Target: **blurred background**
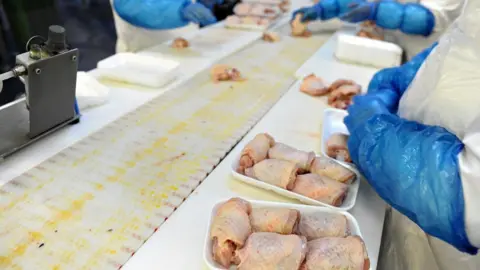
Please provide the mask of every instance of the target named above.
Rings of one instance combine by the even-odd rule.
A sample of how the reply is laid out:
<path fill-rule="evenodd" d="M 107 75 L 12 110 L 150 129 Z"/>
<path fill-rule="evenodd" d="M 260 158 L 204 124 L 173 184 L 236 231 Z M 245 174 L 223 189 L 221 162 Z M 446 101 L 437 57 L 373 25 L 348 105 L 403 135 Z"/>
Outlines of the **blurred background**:
<path fill-rule="evenodd" d="M 13 67 L 15 63 L 15 56 L 19 53 L 25 51 L 25 45 L 29 38 L 35 35 L 47 36 L 48 27 L 53 24 L 58 24 L 66 27 L 68 42 L 74 47 L 80 49 L 79 71 L 87 71 L 95 68 L 98 61 L 115 53 L 116 32 L 109 0 L 0 0 L 0 73 L 5 72 Z M 4 82 L 3 90 L 0 94 L 0 106 L 13 100 L 24 92 L 24 87 L 18 79 L 11 79 Z"/>

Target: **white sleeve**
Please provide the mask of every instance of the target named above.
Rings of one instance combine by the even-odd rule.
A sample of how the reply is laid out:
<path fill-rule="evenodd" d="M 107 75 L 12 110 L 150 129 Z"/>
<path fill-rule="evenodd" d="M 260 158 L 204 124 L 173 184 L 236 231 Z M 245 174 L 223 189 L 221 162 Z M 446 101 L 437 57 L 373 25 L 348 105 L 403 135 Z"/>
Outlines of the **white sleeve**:
<path fill-rule="evenodd" d="M 435 18 L 435 25 L 434 32 L 444 33 L 448 28 L 453 22 L 461 13 L 463 6 L 466 1 L 464 0 L 420 0 L 420 4 L 428 8 L 434 14 Z"/>
<path fill-rule="evenodd" d="M 477 117 L 471 124 L 463 140 L 465 147 L 458 157 L 465 204 L 465 223 L 467 235 L 471 244 L 476 247 L 480 247 L 480 197 L 480 117 Z"/>

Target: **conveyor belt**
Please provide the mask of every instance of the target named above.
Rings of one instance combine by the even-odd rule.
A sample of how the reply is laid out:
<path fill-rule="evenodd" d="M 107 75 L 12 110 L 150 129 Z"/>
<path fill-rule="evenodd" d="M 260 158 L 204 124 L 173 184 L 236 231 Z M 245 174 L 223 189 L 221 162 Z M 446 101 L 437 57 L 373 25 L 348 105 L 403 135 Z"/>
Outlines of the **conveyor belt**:
<path fill-rule="evenodd" d="M 284 38 L 282 42 L 270 44 L 259 41 L 221 62 L 237 67 L 245 74 L 248 80 L 244 82 L 214 84 L 210 82 L 209 71 L 202 72 L 178 89 L 172 90 L 128 114 L 85 139 L 63 151 L 0 188 L 0 269 L 119 269 L 133 254 L 173 212 L 242 137 L 275 103 L 288 89 L 293 82 L 295 70 L 323 44 L 324 38 L 315 38 L 299 39 Z"/>

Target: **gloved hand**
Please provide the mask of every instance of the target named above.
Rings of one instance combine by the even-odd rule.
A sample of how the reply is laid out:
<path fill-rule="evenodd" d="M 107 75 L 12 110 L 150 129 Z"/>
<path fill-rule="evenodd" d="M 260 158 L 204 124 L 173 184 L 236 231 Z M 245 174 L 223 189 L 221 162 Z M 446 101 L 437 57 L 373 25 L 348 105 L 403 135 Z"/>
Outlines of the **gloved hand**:
<path fill-rule="evenodd" d="M 352 23 L 356 23 L 365 21 L 370 20 L 375 20 L 376 10 L 377 12 L 378 3 L 374 2 L 368 2 L 361 0 L 357 0 L 349 5 L 349 11 L 340 16 L 340 19 L 344 21 Z"/>
<path fill-rule="evenodd" d="M 291 20 L 294 20 L 295 18 L 298 14 L 302 14 L 302 22 L 307 22 L 317 20 L 322 18 L 322 10 L 321 6 L 317 4 L 311 7 L 307 7 L 301 8 L 293 12 Z"/>
<path fill-rule="evenodd" d="M 368 20 L 375 21 L 376 25 L 382 28 L 392 30 L 399 30 L 407 34 L 429 36 L 432 32 L 435 26 L 435 17 L 432 12 L 426 7 L 417 3 L 402 3 L 398 1 L 385 1 L 367 2 L 364 0 L 354 0 L 354 2 L 349 4 L 348 9 L 339 13 L 341 14 L 340 19 L 347 22 L 356 23 Z"/>
<path fill-rule="evenodd" d="M 191 22 L 205 26 L 216 23 L 217 21 L 215 17 L 212 12 L 208 8 L 201 4 L 197 3 L 191 3 L 186 6 L 181 12 L 183 17 L 187 20 Z"/>
<path fill-rule="evenodd" d="M 223 0 L 198 0 L 197 3 L 201 3 L 202 4 L 211 10 L 213 9 L 214 5 L 218 5 L 223 3 L 225 1 Z"/>
<path fill-rule="evenodd" d="M 426 233 L 439 238 L 451 244 L 461 251 L 473 254 L 477 252 L 476 248 L 471 245 L 466 234 L 463 192 L 459 171 L 457 156 L 463 149 L 463 144 L 457 137 L 443 128 L 425 125 L 401 119 L 397 115 L 389 113 L 379 100 L 368 95 L 357 98 L 348 110 L 349 114 L 345 119 L 345 123 L 350 133 L 348 144 L 351 157 L 353 161 L 377 193 L 388 203 L 420 226 Z"/>
<path fill-rule="evenodd" d="M 478 250 L 469 242 L 465 226 L 465 211 L 462 185 L 457 157 L 463 149 L 463 144 L 455 135 L 440 127 L 430 126 L 402 119 L 395 114 L 399 99 L 408 87 L 422 63 L 436 45 L 435 44 L 401 67 L 382 70 L 374 76 L 366 95 L 356 97 L 348 109 L 348 115 L 344 120 L 350 134 L 348 146 L 352 160 L 371 185 L 384 200 L 417 224 L 427 233 L 449 243 L 461 251 L 475 254 Z"/>

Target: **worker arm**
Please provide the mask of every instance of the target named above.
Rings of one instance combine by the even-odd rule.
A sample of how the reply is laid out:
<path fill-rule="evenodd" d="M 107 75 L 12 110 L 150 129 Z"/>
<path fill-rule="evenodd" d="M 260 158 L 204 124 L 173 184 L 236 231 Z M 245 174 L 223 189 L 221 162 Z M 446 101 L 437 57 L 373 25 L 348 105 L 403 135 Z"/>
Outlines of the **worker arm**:
<path fill-rule="evenodd" d="M 353 23 L 356 23 L 369 20 L 369 21 L 373 21 L 380 27 L 391 30 L 399 30 L 407 34 L 429 36 L 433 31 L 436 23 L 434 13 L 425 6 L 417 3 L 400 3 L 396 1 L 390 1 L 368 2 L 364 0 L 357 0 L 349 6 L 349 10 L 339 18 L 345 21 Z"/>
<path fill-rule="evenodd" d="M 370 95 L 374 95 L 386 105 L 393 114 L 397 111 L 398 103 L 402 95 L 407 89 L 425 60 L 437 45 L 439 43 L 434 43 L 433 45 L 423 51 L 406 63 L 399 67 L 387 68 L 376 73 L 370 82 L 368 88 L 368 92 Z"/>
<path fill-rule="evenodd" d="M 163 30 L 177 28 L 185 26 L 190 22 L 182 14 L 183 9 L 191 3 L 189 0 L 114 0 L 113 2 L 114 8 L 117 13 L 122 19 L 135 26 L 148 29 L 154 29 Z"/>
<path fill-rule="evenodd" d="M 321 0 L 316 4 L 310 7 L 307 7 L 296 10 L 293 14 L 292 19 L 294 19 L 296 15 L 300 13 L 303 14 L 302 21 L 304 22 L 318 20 L 327 20 L 331 19 L 336 18 L 341 14 L 349 10 L 349 5 L 357 0 Z"/>
<path fill-rule="evenodd" d="M 371 185 L 384 200 L 417 224 L 427 233 L 447 242 L 461 251 L 476 255 L 477 247 L 473 246 L 467 233 L 465 203 L 459 168 L 458 156 L 464 148 L 463 144 L 455 135 L 440 127 L 425 125 L 403 119 L 392 113 L 381 100 L 377 99 L 375 95 L 368 95 L 355 97 L 353 104 L 349 108 L 345 123 L 350 133 L 348 144 L 352 160 Z"/>

